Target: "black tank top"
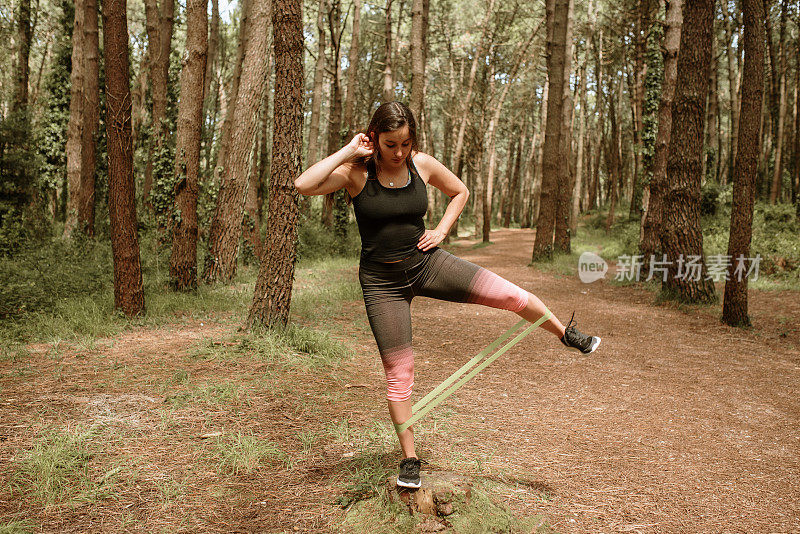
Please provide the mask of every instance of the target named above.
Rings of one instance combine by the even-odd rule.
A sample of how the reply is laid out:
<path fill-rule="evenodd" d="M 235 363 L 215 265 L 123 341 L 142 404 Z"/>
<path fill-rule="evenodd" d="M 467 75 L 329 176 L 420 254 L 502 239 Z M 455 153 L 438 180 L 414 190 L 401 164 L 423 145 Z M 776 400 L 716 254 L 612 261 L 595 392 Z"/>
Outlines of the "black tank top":
<path fill-rule="evenodd" d="M 408 158 L 410 179 L 408 184 L 402 187 L 390 188 L 383 186 L 376 178 L 374 165 L 368 165 L 368 176 L 363 189 L 352 199 L 362 244 L 360 260 L 387 262 L 397 261 L 409 256 L 416 251 L 416 246 L 425 230 L 423 218 L 427 211 L 428 203 L 426 184 L 419 175 L 410 157 Z"/>

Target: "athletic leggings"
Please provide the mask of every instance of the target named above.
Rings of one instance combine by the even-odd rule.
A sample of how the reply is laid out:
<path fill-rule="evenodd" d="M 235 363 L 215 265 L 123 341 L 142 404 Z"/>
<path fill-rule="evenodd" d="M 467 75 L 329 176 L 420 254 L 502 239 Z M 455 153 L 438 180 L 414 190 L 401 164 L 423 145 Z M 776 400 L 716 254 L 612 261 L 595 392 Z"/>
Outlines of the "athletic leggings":
<path fill-rule="evenodd" d="M 403 401 L 410 398 L 413 384 L 414 368 L 410 306 L 412 300 L 416 295 L 455 302 L 480 304 L 495 308 L 518 312 L 527 306 L 528 292 L 487 269 L 455 256 L 442 249 L 436 247 L 424 252 L 417 249 L 415 253 L 399 262 L 389 263 L 361 260 L 359 267 L 359 279 L 363 292 L 367 316 L 380 353 L 387 380 L 387 399 L 394 401 Z"/>

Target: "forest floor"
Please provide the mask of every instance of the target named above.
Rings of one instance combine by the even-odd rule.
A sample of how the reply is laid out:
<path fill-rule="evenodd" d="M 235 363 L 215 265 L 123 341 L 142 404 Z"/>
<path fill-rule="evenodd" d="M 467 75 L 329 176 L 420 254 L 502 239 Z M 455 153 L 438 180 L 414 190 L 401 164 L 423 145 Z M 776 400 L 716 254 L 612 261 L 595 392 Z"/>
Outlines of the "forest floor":
<path fill-rule="evenodd" d="M 547 532 L 800 532 L 800 292 L 750 291 L 751 329 L 734 329 L 719 323 L 720 306 L 655 305 L 653 288 L 614 283 L 612 268 L 607 279 L 584 285 L 577 277 L 528 266 L 533 230 L 496 230 L 488 247 L 463 239 L 446 246 L 452 253 L 483 266 L 539 296 L 565 325 L 574 310 L 578 329 L 603 338 L 600 348 L 590 356 L 567 350 L 554 336 L 538 328 L 417 425 L 418 454 L 433 467 L 469 474 L 496 505 L 486 515 L 507 514 L 508 530 Z M 334 359 L 314 361 L 302 350 L 283 357 L 261 337 L 238 332 L 242 315 L 219 315 L 201 320 L 187 315 L 164 327 L 132 328 L 114 337 L 89 342 L 36 344 L 0 361 L 0 532 L 363 532 L 404 531 L 395 509 L 379 505 L 381 480 L 394 473 L 401 456 L 386 411 L 384 374 L 357 290 L 357 267 L 352 263 L 331 273 L 345 297 L 321 303 L 309 326 L 324 325 L 334 343 L 347 349 Z M 417 297 L 412 306 L 415 356 L 415 399 L 430 390 L 519 319 L 507 311 Z M 470 525 L 454 531 L 488 531 L 474 517 Z"/>

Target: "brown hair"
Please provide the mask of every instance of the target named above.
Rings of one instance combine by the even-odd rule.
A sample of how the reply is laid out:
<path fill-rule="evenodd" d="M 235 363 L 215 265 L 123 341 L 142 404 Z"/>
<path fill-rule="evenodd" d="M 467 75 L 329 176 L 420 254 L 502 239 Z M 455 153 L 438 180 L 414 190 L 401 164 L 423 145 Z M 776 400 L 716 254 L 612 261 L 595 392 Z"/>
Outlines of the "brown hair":
<path fill-rule="evenodd" d="M 412 153 L 418 150 L 416 126 L 416 121 L 412 112 L 404 103 L 397 101 L 392 101 L 380 105 L 373 114 L 365 133 L 370 138 L 374 148 L 373 154 L 359 158 L 356 162 L 366 166 L 368 173 L 373 175 L 377 173 L 377 161 L 380 157 L 378 140 L 381 133 L 394 131 L 404 126 L 408 126 L 411 143 L 411 150 L 408 157 L 409 159 Z M 325 196 L 326 206 L 332 206 L 335 193 L 330 193 Z M 353 201 L 348 192 L 345 188 L 346 201 L 348 205 Z"/>

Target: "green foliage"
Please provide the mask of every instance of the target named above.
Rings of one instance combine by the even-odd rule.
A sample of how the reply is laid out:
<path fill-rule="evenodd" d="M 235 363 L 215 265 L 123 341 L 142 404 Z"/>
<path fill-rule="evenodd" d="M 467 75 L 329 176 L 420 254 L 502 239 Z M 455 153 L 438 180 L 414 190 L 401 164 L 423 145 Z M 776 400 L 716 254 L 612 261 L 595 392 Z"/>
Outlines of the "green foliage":
<path fill-rule="evenodd" d="M 0 319 L 17 318 L 28 312 L 50 309 L 58 302 L 85 294 L 99 294 L 103 289 L 113 285 L 110 247 L 90 241 L 84 241 L 77 239 L 73 242 L 55 239 L 45 245 L 28 245 L 16 251 L 14 255 L 0 259 Z"/>
<path fill-rule="evenodd" d="M 285 468 L 291 468 L 292 462 L 288 454 L 276 444 L 270 441 L 261 439 L 255 436 L 238 433 L 233 435 L 225 435 L 216 439 L 213 443 L 213 453 L 220 471 L 228 472 L 234 475 L 245 474 L 250 474 L 262 467 L 279 465 Z"/>
<path fill-rule="evenodd" d="M 719 200 L 721 188 L 715 181 L 708 181 L 701 187 L 701 195 L 700 210 L 701 216 L 708 215 L 714 215 L 717 211 L 719 204 Z"/>
<path fill-rule="evenodd" d="M 344 237 L 339 237 L 334 229 L 329 229 L 320 222 L 320 214 L 315 210 L 309 210 L 312 212 L 306 217 L 301 215 L 299 222 L 299 234 L 297 248 L 297 255 L 298 261 L 318 260 L 323 258 L 336 256 L 353 257 L 358 257 L 360 250 L 360 238 L 355 224 L 348 224 Z"/>

